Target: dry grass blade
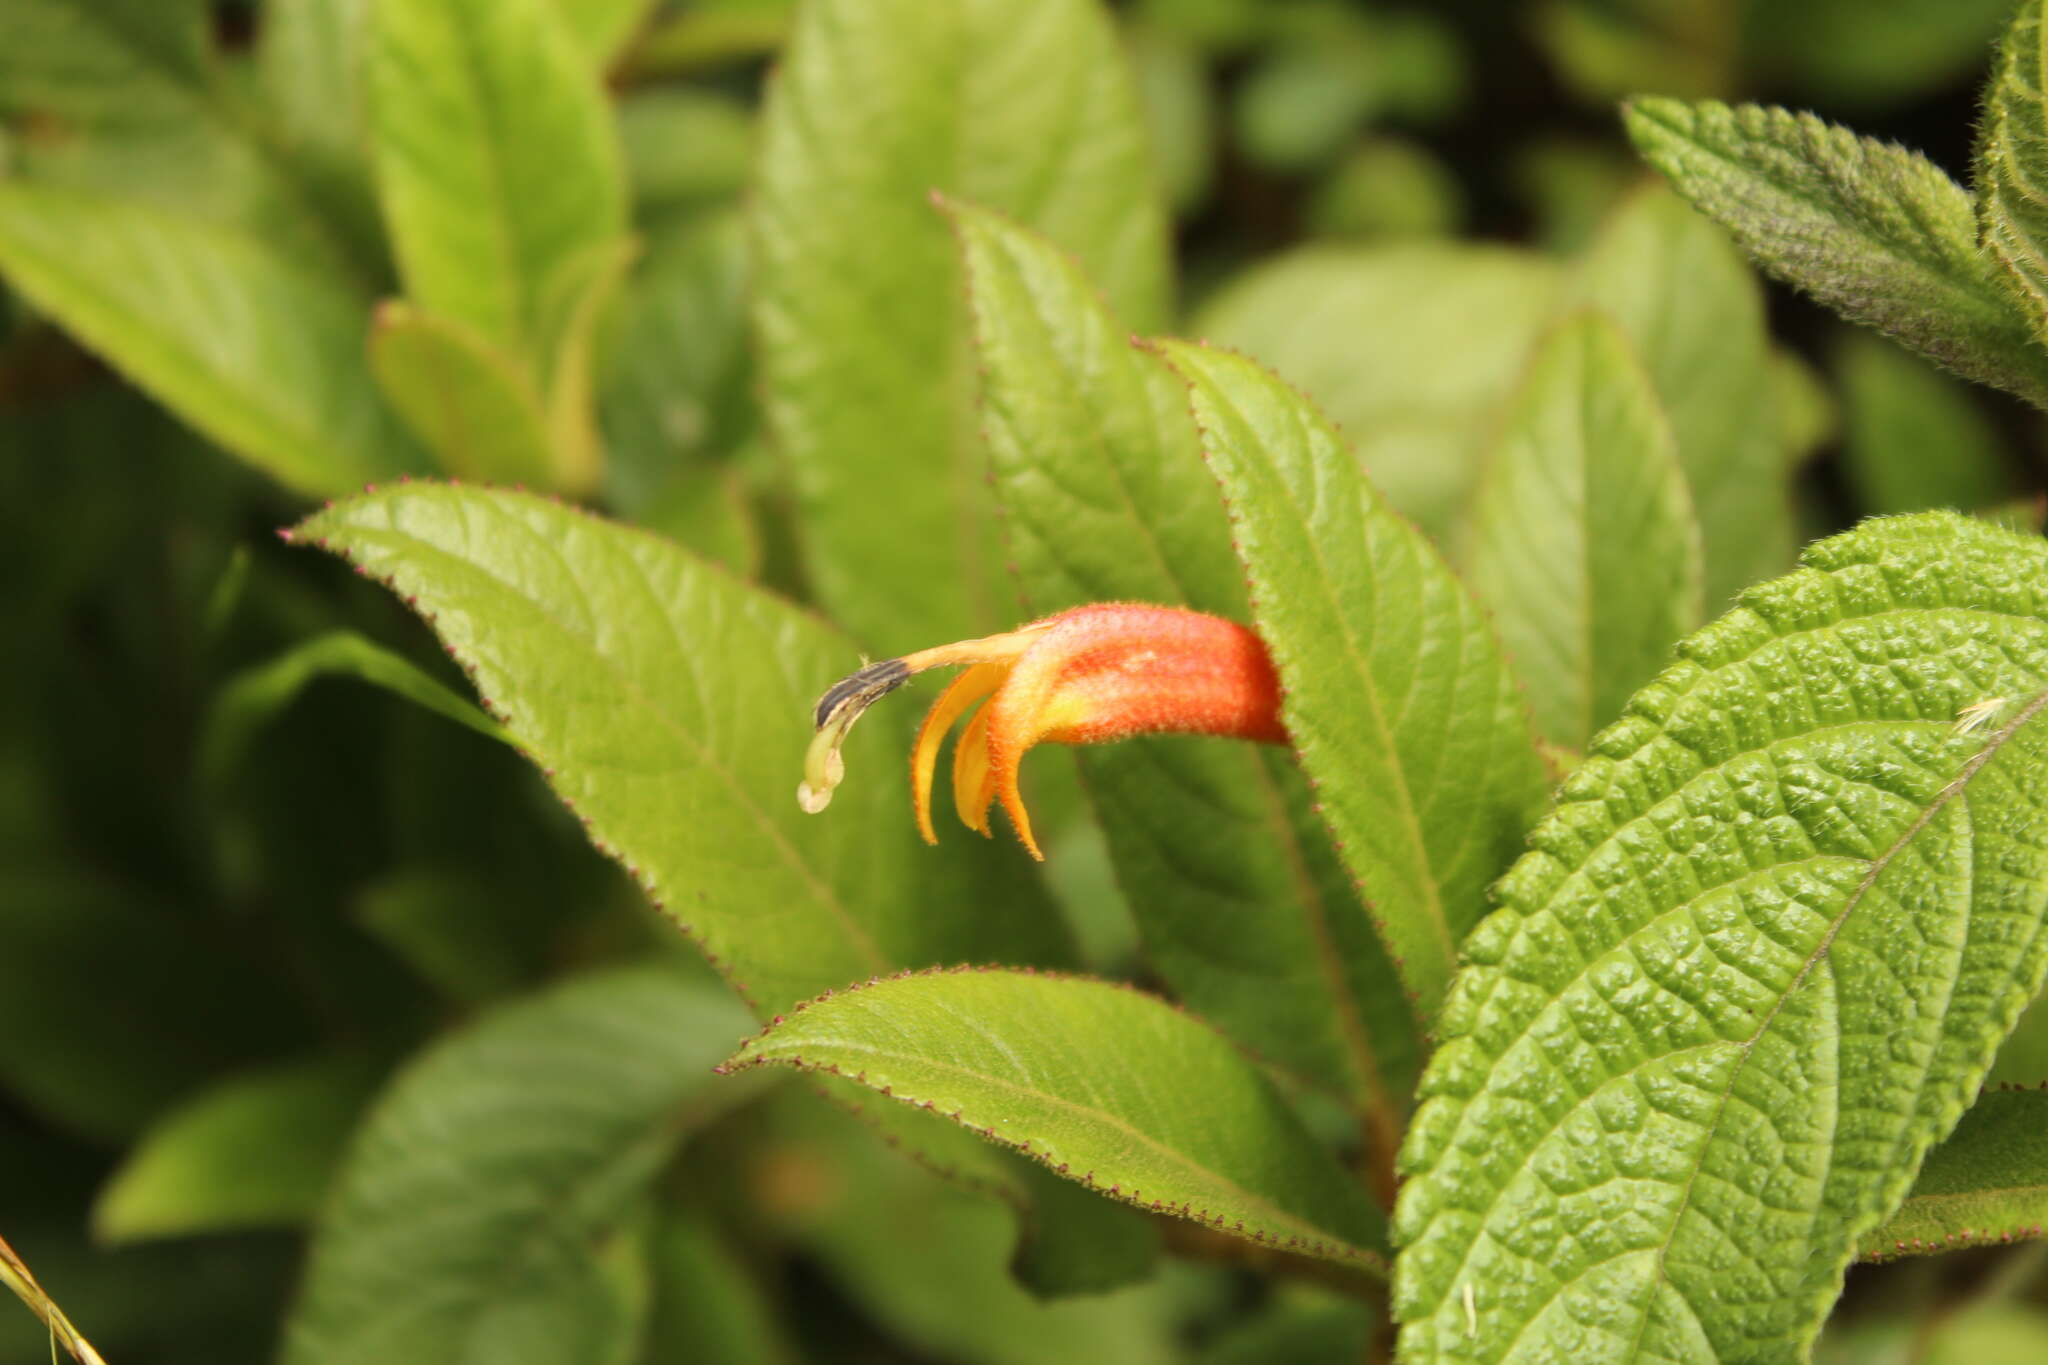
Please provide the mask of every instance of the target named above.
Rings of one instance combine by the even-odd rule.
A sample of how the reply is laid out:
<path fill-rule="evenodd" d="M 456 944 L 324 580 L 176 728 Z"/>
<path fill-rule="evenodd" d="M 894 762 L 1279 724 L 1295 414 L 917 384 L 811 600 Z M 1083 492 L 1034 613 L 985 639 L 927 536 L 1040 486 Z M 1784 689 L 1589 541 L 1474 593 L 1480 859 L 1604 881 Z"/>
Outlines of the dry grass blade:
<path fill-rule="evenodd" d="M 0 1238 L 0 1281 L 21 1298 L 49 1328 L 54 1342 L 61 1345 L 81 1365 L 105 1365 L 103 1358 L 71 1323 L 61 1309 L 42 1287 L 4 1238 Z"/>

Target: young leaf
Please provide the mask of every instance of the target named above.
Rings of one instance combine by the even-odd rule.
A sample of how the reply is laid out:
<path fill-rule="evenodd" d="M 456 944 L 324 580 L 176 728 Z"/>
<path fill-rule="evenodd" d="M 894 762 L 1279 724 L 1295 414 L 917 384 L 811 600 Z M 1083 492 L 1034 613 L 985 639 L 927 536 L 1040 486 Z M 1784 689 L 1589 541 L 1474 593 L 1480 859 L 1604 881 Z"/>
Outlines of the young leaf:
<path fill-rule="evenodd" d="M 347 288 L 272 251 L 254 238 L 136 203 L 24 183 L 0 183 L 0 268 L 10 284 L 191 425 L 294 489 L 315 496 L 340 493 L 370 480 L 425 468 L 424 455 L 402 433 L 379 399 L 364 357 L 365 313 Z"/>
<path fill-rule="evenodd" d="M 1218 294 L 1193 322 L 1191 333 L 1243 351 L 1300 385 L 1355 444 L 1358 459 L 1393 506 L 1439 539 L 1448 539 L 1469 501 L 1476 469 L 1497 408 L 1519 381 L 1531 344 L 1556 314 L 1559 268 L 1544 256 L 1498 248 L 1432 244 L 1381 248 L 1309 247 L 1256 268 Z"/>
<path fill-rule="evenodd" d="M 1616 717 L 1630 694 L 1668 661 L 1675 641 L 1699 621 L 1701 588 L 1699 535 L 1672 433 L 1645 369 L 1613 322 L 1588 312 L 1569 319 L 1540 346 L 1522 390 L 1510 404 L 1474 509 L 1469 560 L 1473 589 L 1492 610 L 1533 709 L 1538 731 L 1552 743 L 1579 750 L 1599 726 Z"/>
<path fill-rule="evenodd" d="M 534 382 L 513 356 L 469 326 L 392 300 L 377 308 L 368 345 L 372 370 L 389 402 L 450 474 L 465 478 L 548 487 L 553 482 L 547 422 Z"/>
<path fill-rule="evenodd" d="M 1418 1030 L 1394 971 L 1285 754 L 1197 740 L 1154 738 L 1078 751 L 1088 788 L 1103 821 L 1119 879 L 1145 937 L 1148 957 L 1184 1001 L 1263 1056 L 1356 1102 L 1392 1141 L 1419 1068 Z M 964 253 L 982 372 L 984 423 L 1009 546 L 1030 612 L 1045 613 L 1086 602 L 1124 600 L 1183 605 L 1241 620 L 1249 613 L 1226 519 L 1187 412 L 1185 387 L 1151 354 L 1135 349 L 1075 266 L 1050 243 L 984 210 L 950 206 Z"/>
<path fill-rule="evenodd" d="M 1503 907 L 1472 933 L 1405 1153 L 1395 1297 L 1408 1359 L 1497 1360 L 1544 1347 L 1592 1358 L 1773 1362 L 1802 1356 L 1834 1299 L 1855 1246 L 1903 1199 L 1923 1156 L 1974 1096 L 1995 1048 L 2048 969 L 2048 613 L 2048 547 L 1949 513 L 1884 519 L 1808 548 L 1801 571 L 1746 592 L 1739 607 L 1681 645 L 1681 661 L 1636 695 L 1623 719 L 1603 732 L 1497 893 Z M 1982 726 L 1956 721 L 1982 702 Z"/>
<path fill-rule="evenodd" d="M 1250 578 L 1253 612 L 1285 686 L 1284 720 L 1347 866 L 1358 882 L 1421 1019 L 1434 1020 L 1466 933 L 1485 909 L 1486 888 L 1507 864 L 1544 799 L 1545 783 L 1525 708 L 1487 618 L 1419 530 L 1391 509 L 1362 473 L 1334 429 L 1305 399 L 1253 363 L 1228 352 L 1168 341 L 1163 353 L 1189 384 L 1206 457 L 1225 489 L 1240 557 Z"/>
<path fill-rule="evenodd" d="M 316 1237 L 282 1356 L 287 1365 L 474 1359 L 534 1364 L 605 1359 L 634 1329 L 599 1263 L 598 1247 L 690 1128 L 741 1096 L 711 1082 L 709 1067 L 747 1020 L 722 990 L 681 980 L 670 967 L 634 966 L 593 974 L 495 1013 L 411 1063 L 390 1086 L 353 1144 Z"/>
<path fill-rule="evenodd" d="M 244 671 L 224 686 L 212 705 L 200 735 L 197 767 L 203 783 L 217 787 L 244 757 L 258 732 L 288 706 L 314 680 L 329 675 L 354 677 L 385 689 L 488 737 L 512 742 L 505 731 L 468 701 L 399 655 L 353 632 L 336 631 L 310 639 L 269 661 Z"/>
<path fill-rule="evenodd" d="M 1929 1152 L 1909 1195 L 1883 1226 L 1861 1239 L 1858 1256 L 1866 1261 L 1935 1253 L 1973 1245 L 2039 1239 L 2048 1220 L 2048 1090 L 1995 1090 L 1984 1093 L 1962 1117 L 1951 1134 Z"/>
<path fill-rule="evenodd" d="M 769 1009 L 859 977 L 904 966 L 993 957 L 1036 962 L 1061 955 L 1060 927 L 1036 882 L 1018 877 L 1001 849 L 964 839 L 927 851 L 914 834 L 901 755 L 882 726 L 863 727 L 849 742 L 846 765 L 863 773 L 823 818 L 804 816 L 794 797 L 813 705 L 823 683 L 844 673 L 855 651 L 815 619 L 650 536 L 520 492 L 414 483 L 348 501 L 307 520 L 294 536 L 341 554 L 415 604 L 474 679 L 498 720 L 549 775 L 558 794 L 584 818 L 600 847 L 619 859 L 752 999 Z M 973 905 L 974 914 L 927 914 L 929 904 Z"/>
<path fill-rule="evenodd" d="M 2048 351 L 2036 343 L 2029 319 L 1999 280 L 1999 266 L 1978 248 L 1976 218 L 1970 194 L 1925 157 L 1783 109 L 1643 97 L 1629 102 L 1624 119 L 1637 148 L 1699 209 L 1728 228 L 1763 269 L 1812 295 L 1850 320 L 1872 326 L 1963 375 L 2048 407 Z"/>
<path fill-rule="evenodd" d="M 1864 512 L 1895 513 L 1943 508 L 1972 512 L 1991 508 L 2011 495 L 2012 483 L 1995 429 L 1967 391 L 1947 375 L 1879 340 L 1860 333 L 1843 336 L 1835 354 L 1845 414 L 1843 453 L 1847 475 Z"/>
<path fill-rule="evenodd" d="M 727 1070 L 782 1064 L 851 1078 L 898 1101 L 942 1114 L 1117 1199 L 1278 1246 L 1374 1269 L 1384 1264 L 1380 1215 L 1304 1128 L 1256 1066 L 1200 1021 L 1133 990 L 1104 982 L 993 970 L 906 975 L 830 995 L 776 1022 L 725 1065 Z"/>
<path fill-rule="evenodd" d="M 765 115 L 752 221 L 759 271 L 755 304 L 767 414 L 794 467 L 808 531 L 808 567 L 822 599 L 863 643 L 893 651 L 1009 625 L 973 413 L 964 303 L 949 233 L 927 198 L 935 188 L 1009 213 L 1077 255 L 1132 326 L 1154 328 L 1167 311 L 1164 219 L 1137 102 L 1112 25 L 1094 0 L 1049 0 L 1021 7 L 999 0 L 821 0 L 802 8 Z"/>
<path fill-rule="evenodd" d="M 1784 572 L 1793 558 L 1790 488 L 1771 366 L 1771 349 L 1760 284 L 1722 232 L 1672 194 L 1656 189 L 1633 196 L 1612 216 L 1582 264 L 1576 283 L 1578 298 L 1612 316 L 1634 343 L 1669 417 L 1700 535 L 1704 602 L 1717 611 L 1749 584 Z"/>
<path fill-rule="evenodd" d="M 368 67 L 379 190 L 408 294 L 427 311 L 464 323 L 537 367 L 552 355 L 565 270 L 625 232 L 626 206 L 622 159 L 598 76 L 570 36 L 550 0 L 387 0 L 377 4 Z"/>
<path fill-rule="evenodd" d="M 2048 59 L 2040 0 L 2025 0 L 2014 14 L 2000 46 L 1996 70 L 1986 90 L 1975 167 L 1982 245 L 2002 270 L 2005 281 L 2041 339 L 2048 339 L 2048 261 L 2042 254 L 2048 243 L 2048 208 L 2041 200 L 2041 187 L 2048 174 L 2048 103 L 2044 103 L 2044 59 Z"/>
<path fill-rule="evenodd" d="M 95 1235 L 111 1244 L 253 1227 L 298 1225 L 310 1219 L 324 1194 L 346 1140 L 378 1077 L 375 1068 L 358 1059 L 327 1057 L 229 1077 L 184 1102 L 145 1133 L 101 1191 L 92 1210 Z"/>

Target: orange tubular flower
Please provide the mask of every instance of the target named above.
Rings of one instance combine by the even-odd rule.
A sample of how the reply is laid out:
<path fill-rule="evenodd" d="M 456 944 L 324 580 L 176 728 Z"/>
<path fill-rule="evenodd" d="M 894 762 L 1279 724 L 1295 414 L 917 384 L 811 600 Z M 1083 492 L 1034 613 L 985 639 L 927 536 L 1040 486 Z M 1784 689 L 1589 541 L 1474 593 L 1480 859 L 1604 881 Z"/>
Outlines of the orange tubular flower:
<path fill-rule="evenodd" d="M 1284 743 L 1277 677 L 1264 643 L 1250 629 L 1227 620 L 1179 608 L 1113 603 L 1076 607 L 1003 634 L 936 647 L 865 667 L 829 689 L 816 705 L 816 729 L 797 797 L 806 812 L 822 811 L 844 773 L 839 747 L 855 720 L 874 702 L 928 668 L 967 665 L 928 711 L 912 751 L 912 785 L 916 819 L 927 843 L 937 843 L 929 812 L 934 771 L 944 737 L 963 714 L 975 710 L 953 753 L 953 788 L 956 811 L 965 825 L 989 836 L 988 811 L 999 800 L 1031 856 L 1042 860 L 1018 786 L 1022 755 L 1037 743 L 1098 744 L 1147 733 L 1194 733 Z"/>

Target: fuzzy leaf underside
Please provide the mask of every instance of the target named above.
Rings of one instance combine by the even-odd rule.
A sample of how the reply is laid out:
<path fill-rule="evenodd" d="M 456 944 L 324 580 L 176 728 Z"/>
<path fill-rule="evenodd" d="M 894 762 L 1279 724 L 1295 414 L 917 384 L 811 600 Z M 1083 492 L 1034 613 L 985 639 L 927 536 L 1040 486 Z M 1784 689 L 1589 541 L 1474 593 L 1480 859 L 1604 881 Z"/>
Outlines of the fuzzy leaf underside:
<path fill-rule="evenodd" d="M 945 1117 L 1036 1158 L 1060 1174 L 1136 1206 L 1183 1217 L 1253 1240 L 1378 1271 L 1383 1266 L 1384 1227 L 1379 1213 L 1301 1124 L 1257 1066 L 1213 1029 L 1169 1005 L 1120 984 L 1002 970 L 955 971 L 894 977 L 820 998 L 775 1021 L 727 1064 L 727 1069 L 774 1065 L 826 1071 Z"/>
<path fill-rule="evenodd" d="M 1522 390 L 1510 403 L 1475 507 L 1468 560 L 1474 589 L 1492 610 L 1545 740 L 1577 750 L 1668 660 L 1675 641 L 1698 622 L 1701 590 L 1699 535 L 1671 430 L 1646 372 L 1619 330 L 1598 314 L 1582 314 L 1562 325 L 1538 350 Z"/>
<path fill-rule="evenodd" d="M 1865 323 L 1970 378 L 2048 407 L 2048 355 L 2036 342 L 2030 320 L 2001 280 L 1999 266 L 1978 247 L 1978 222 L 1971 195 L 1923 156 L 1784 109 L 1643 97 L 1629 103 L 1626 125 L 1639 150 L 1696 207 L 1729 229 L 1763 268 L 1855 322 Z"/>
<path fill-rule="evenodd" d="M 863 644 L 888 652 L 1007 627 L 1013 619 L 1001 573 L 975 420 L 965 304 L 949 231 L 928 198 L 935 189 L 1007 212 L 1077 255 L 1131 325 L 1149 329 L 1164 320 L 1167 290 L 1164 219 L 1135 92 L 1109 19 L 1092 0 L 1051 0 L 1023 7 L 1000 0 L 822 0 L 802 7 L 764 111 L 752 216 L 759 284 L 754 301 L 768 426 L 789 455 L 804 508 L 809 568 L 821 598 Z"/>
<path fill-rule="evenodd" d="M 1763 1361 L 1794 1359 L 1811 1343 L 1857 1244 L 1902 1200 L 1925 1151 L 1953 1125 L 2048 963 L 2041 931 L 2048 889 L 2048 599 L 2048 546 L 1947 513 L 1880 520 L 1808 548 L 1800 571 L 1745 593 L 1738 608 L 1682 644 L 1679 658 L 1602 734 L 1498 892 L 1502 908 L 1472 933 L 1403 1159 L 1411 1177 L 1398 1204 L 1396 1300 L 1408 1360 Z M 1983 728 L 1957 725 L 1959 710 L 1990 702 Z"/>
<path fill-rule="evenodd" d="M 2044 102 L 2044 60 L 2048 60 L 2040 0 L 2027 0 L 2018 8 L 2000 45 L 1997 64 L 1985 94 L 1975 165 L 1978 218 L 1984 250 L 1997 264 L 2012 295 L 2030 319 L 2036 339 L 2048 339 L 2048 259 L 2042 252 L 2048 244 L 2048 102 Z"/>
<path fill-rule="evenodd" d="M 743 1010 L 713 984 L 684 981 L 670 966 L 632 966 L 592 974 L 493 1012 L 408 1065 L 377 1103 L 353 1143 L 317 1232 L 283 1352 L 284 1365 L 346 1365 L 405 1360 L 467 1365 L 561 1365 L 620 1358 L 637 1331 L 632 1308 L 600 1263 L 604 1245 L 688 1130 L 742 1095 L 714 1081 L 710 1068 L 746 1021 Z"/>
<path fill-rule="evenodd" d="M 1162 342 L 1162 353 L 1188 383 L 1206 457 L 1224 487 L 1239 557 L 1249 576 L 1254 617 L 1286 688 L 1282 716 L 1346 865 L 1358 883 L 1422 1021 L 1433 1020 L 1451 976 L 1460 941 L 1486 908 L 1487 888 L 1511 859 L 1546 790 L 1524 704 L 1485 613 L 1419 530 L 1386 504 L 1330 424 L 1306 400 L 1258 365 L 1233 353 L 1182 342 Z"/>
<path fill-rule="evenodd" d="M 969 839 L 927 851 L 912 830 L 901 749 L 874 720 L 853 735 L 845 754 L 850 779 L 829 813 L 804 816 L 794 796 L 816 694 L 858 655 L 817 620 L 652 536 L 540 497 L 504 490 L 411 483 L 352 499 L 308 519 L 294 536 L 340 554 L 413 604 L 471 676 L 497 719 L 586 823 L 597 845 L 625 864 L 652 898 L 690 931 L 736 985 L 765 1010 L 880 971 L 958 960 L 1050 961 L 1064 950 L 1057 918 L 1036 882 L 1019 876 L 1007 850 Z M 973 906 L 973 914 L 928 914 L 929 904 Z"/>
<path fill-rule="evenodd" d="M 1953 1133 L 1930 1151 L 1908 1198 L 1884 1224 L 1860 1242 L 1859 1257 L 1868 1261 L 1937 1253 L 1970 1246 L 2039 1239 L 2048 1220 L 2048 1090 L 1987 1090 L 1961 1119 Z"/>
<path fill-rule="evenodd" d="M 1420 1067 L 1417 1031 L 1395 974 L 1286 754 L 1213 739 L 1163 737 L 1077 751 L 1125 893 L 1144 934 L 1148 955 L 1182 1000 L 1263 1056 L 1377 1113 L 1391 1136 Z M 1223 509 L 1187 411 L 1185 389 L 1155 355 L 1135 348 L 1074 264 L 1047 241 L 987 211 L 956 204 L 951 210 L 965 258 L 983 380 L 983 416 L 1010 555 L 1033 615 L 1093 601 L 1139 601 L 1188 606 L 1243 621 L 1249 612 Z"/>

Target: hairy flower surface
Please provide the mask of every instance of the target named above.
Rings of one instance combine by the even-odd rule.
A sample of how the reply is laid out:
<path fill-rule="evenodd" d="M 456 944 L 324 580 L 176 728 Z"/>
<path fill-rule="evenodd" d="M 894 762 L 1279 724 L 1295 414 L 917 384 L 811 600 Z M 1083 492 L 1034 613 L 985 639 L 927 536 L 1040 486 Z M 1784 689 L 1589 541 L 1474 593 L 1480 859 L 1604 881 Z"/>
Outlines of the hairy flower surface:
<path fill-rule="evenodd" d="M 839 749 L 851 725 L 872 703 L 928 668 L 967 666 L 933 703 L 914 743 L 911 762 L 914 809 L 923 838 L 936 843 L 929 807 L 938 754 L 946 735 L 963 716 L 972 713 L 955 747 L 952 776 L 955 809 L 965 825 L 988 836 L 990 807 L 999 800 L 1029 853 L 1042 860 L 1019 789 L 1018 770 L 1023 754 L 1038 743 L 1089 744 L 1154 733 L 1192 733 L 1283 743 L 1277 676 L 1263 642 L 1246 626 L 1188 609 L 1112 602 L 1073 608 L 1007 633 L 944 645 L 865 667 L 827 690 L 815 709 L 815 733 L 798 797 L 806 811 L 822 811 L 844 773 Z"/>

